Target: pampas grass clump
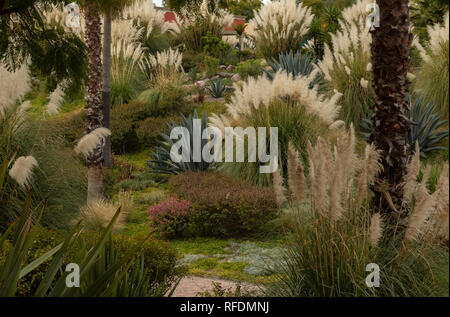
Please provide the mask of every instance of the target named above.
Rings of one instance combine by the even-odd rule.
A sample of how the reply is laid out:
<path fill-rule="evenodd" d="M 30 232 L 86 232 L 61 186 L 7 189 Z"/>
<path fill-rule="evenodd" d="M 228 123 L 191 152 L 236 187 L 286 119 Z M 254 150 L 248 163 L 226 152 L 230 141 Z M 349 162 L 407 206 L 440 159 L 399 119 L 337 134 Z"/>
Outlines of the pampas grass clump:
<path fill-rule="evenodd" d="M 438 179 L 435 191 L 431 193 L 428 187 L 430 172 L 430 166 L 426 168 L 421 180 L 419 180 L 420 160 L 420 151 L 416 143 L 416 151 L 407 168 L 408 172 L 405 178 L 404 195 L 404 202 L 409 205 L 411 211 L 405 235 L 405 238 L 410 241 L 416 241 L 425 239 L 432 240 L 441 240 L 448 241 L 449 237 L 449 228 L 448 224 L 449 220 L 449 173 L 448 162 L 445 162 L 444 167 Z"/>
<path fill-rule="evenodd" d="M 338 104 L 341 106 L 340 118 L 345 121 L 348 126 L 352 122 L 355 127 L 359 127 L 359 123 L 362 118 L 365 118 L 375 100 L 375 94 L 372 84 L 372 71 L 370 47 L 371 43 L 371 36 L 366 25 L 366 5 L 373 1 L 368 0 L 358 0 L 354 5 L 343 10 L 340 25 L 341 30 L 335 34 L 331 34 L 332 48 L 325 44 L 323 60 L 318 62 L 318 67 L 324 76 L 325 86 L 329 93 L 339 92 L 343 95 Z"/>
<path fill-rule="evenodd" d="M 226 113 L 219 115 L 213 114 L 210 118 L 211 125 L 220 129 L 224 135 L 224 127 L 267 127 L 278 127 L 279 161 L 282 176 L 286 178 L 285 171 L 287 159 L 287 150 L 289 142 L 293 142 L 300 153 L 305 158 L 307 142 L 312 141 L 327 131 L 329 126 L 335 127 L 334 123 L 338 112 L 338 107 L 336 103 L 341 94 L 335 94 L 330 100 L 319 95 L 315 86 L 311 88 L 311 84 L 314 80 L 317 71 L 313 71 L 309 76 L 298 76 L 294 78 L 285 72 L 277 72 L 271 80 L 264 75 L 254 78 L 250 78 L 241 85 L 235 84 L 234 94 L 228 104 Z M 261 174 L 258 169 L 260 162 L 250 163 L 224 163 L 224 169 L 237 176 L 253 183 L 261 185 L 269 185 L 273 183 L 269 174 Z"/>
<path fill-rule="evenodd" d="M 259 10 L 255 12 L 255 17 L 248 23 L 247 32 L 256 42 L 256 47 L 265 58 L 277 58 L 280 53 L 285 52 L 298 50 L 303 40 L 304 35 L 308 32 L 311 23 L 314 17 L 309 7 L 305 6 L 300 2 L 299 4 L 294 0 L 282 0 L 270 2 L 262 6 Z"/>
<path fill-rule="evenodd" d="M 433 243 L 432 239 L 420 239 L 426 233 L 433 233 L 435 238 L 444 231 L 448 235 L 448 163 L 439 179 L 435 194 L 427 193 L 426 182 L 429 173 L 425 171 L 422 181 L 418 181 L 416 177 L 407 177 L 414 182 L 411 204 L 411 218 L 405 237 L 399 236 L 391 238 L 386 234 L 385 221 L 382 214 L 372 212 L 370 187 L 381 170 L 380 159 L 380 152 L 371 145 L 366 145 L 363 156 L 356 153 L 355 133 L 352 127 L 348 130 L 340 129 L 338 139 L 332 143 L 321 138 L 313 145 L 308 145 L 309 171 L 305 170 L 298 158 L 299 154 L 291 148 L 289 158 L 289 189 L 292 194 L 289 203 L 294 225 L 290 225 L 293 238 L 288 240 L 288 248 L 276 262 L 275 267 L 269 270 L 274 276 L 265 293 L 270 296 L 316 296 L 323 297 L 346 296 L 434 296 L 448 293 L 448 276 L 437 276 L 443 268 L 448 267 L 448 251 Z M 370 288 L 364 283 L 368 274 L 365 269 L 368 263 L 375 263 L 379 266 L 381 274 L 379 288 Z M 410 174 L 415 172 L 417 167 L 410 167 Z M 418 155 L 411 160 L 416 166 Z M 276 192 L 284 190 L 278 186 Z"/>
<path fill-rule="evenodd" d="M 437 107 L 444 118 L 449 119 L 449 14 L 448 11 L 444 18 L 444 26 L 438 24 L 428 27 L 428 32 L 430 39 L 428 46 L 424 48 L 416 43 L 419 49 L 422 60 L 420 65 L 414 75 L 416 76 L 414 86 L 416 91 L 422 94 L 427 102 L 433 102 Z"/>
<path fill-rule="evenodd" d="M 288 96 L 291 101 L 295 100 L 298 101 L 298 106 L 304 107 L 308 113 L 318 116 L 326 125 L 331 125 L 334 121 L 337 115 L 339 107 L 336 104 L 341 95 L 337 93 L 333 95 L 331 99 L 326 99 L 318 95 L 316 87 L 311 88 L 311 84 L 318 72 L 313 72 L 308 76 L 298 76 L 294 78 L 285 72 L 279 72 L 274 75 L 273 81 L 264 75 L 254 78 L 250 78 L 240 86 L 234 83 L 234 94 L 227 106 L 227 114 L 218 116 L 214 114 L 210 121 L 217 127 L 222 129 L 227 126 L 231 126 L 230 122 L 238 122 L 246 116 L 251 114 L 253 110 L 269 106 L 271 102 L 279 98 Z"/>
<path fill-rule="evenodd" d="M 106 228 L 117 211 L 120 207 L 121 212 L 113 228 L 115 230 L 119 230 L 123 229 L 125 225 L 130 212 L 133 210 L 134 204 L 130 192 L 119 192 L 117 202 L 108 201 L 103 199 L 94 201 L 82 208 L 80 213 L 81 219 L 86 227 L 90 230 L 96 231 L 100 231 Z"/>
<path fill-rule="evenodd" d="M 210 33 L 212 36 L 221 37 L 224 29 L 231 26 L 234 19 L 232 14 L 228 11 L 224 9 L 220 9 L 217 0 L 214 6 L 215 10 L 211 10 L 209 5 L 210 1 L 204 0 L 201 2 L 192 1 L 181 9 L 180 14 L 176 16 L 179 28 L 178 38 L 187 50 L 191 51 L 198 52 L 203 50 L 202 37 Z"/>

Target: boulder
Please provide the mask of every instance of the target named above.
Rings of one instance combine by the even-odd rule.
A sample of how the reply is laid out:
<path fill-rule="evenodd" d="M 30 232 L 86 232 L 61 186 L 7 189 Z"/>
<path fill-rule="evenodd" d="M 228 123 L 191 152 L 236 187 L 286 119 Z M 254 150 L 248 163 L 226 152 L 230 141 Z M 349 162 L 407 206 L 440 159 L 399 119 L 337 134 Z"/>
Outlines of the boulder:
<path fill-rule="evenodd" d="M 240 75 L 239 74 L 235 74 L 230 78 L 235 82 L 240 81 L 242 80 Z"/>

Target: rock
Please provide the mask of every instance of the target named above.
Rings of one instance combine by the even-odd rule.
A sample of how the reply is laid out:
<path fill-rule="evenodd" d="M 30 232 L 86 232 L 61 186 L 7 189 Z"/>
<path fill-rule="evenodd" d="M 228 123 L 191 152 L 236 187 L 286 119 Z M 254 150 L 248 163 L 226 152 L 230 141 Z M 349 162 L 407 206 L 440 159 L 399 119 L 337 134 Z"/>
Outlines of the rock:
<path fill-rule="evenodd" d="M 225 65 L 220 65 L 219 67 L 220 71 L 221 69 L 222 71 L 227 69 L 227 66 Z"/>
<path fill-rule="evenodd" d="M 235 74 L 232 73 L 220 72 L 216 73 L 221 77 L 231 77 Z"/>
<path fill-rule="evenodd" d="M 231 78 L 234 82 L 241 81 L 241 76 L 238 74 L 234 74 Z"/>
<path fill-rule="evenodd" d="M 212 77 L 211 76 L 210 80 L 214 80 L 214 81 L 220 78 L 220 75 L 216 75 Z"/>
<path fill-rule="evenodd" d="M 233 72 L 235 70 L 235 66 L 233 65 L 228 65 L 228 67 L 226 67 L 226 70 L 229 72 Z"/>

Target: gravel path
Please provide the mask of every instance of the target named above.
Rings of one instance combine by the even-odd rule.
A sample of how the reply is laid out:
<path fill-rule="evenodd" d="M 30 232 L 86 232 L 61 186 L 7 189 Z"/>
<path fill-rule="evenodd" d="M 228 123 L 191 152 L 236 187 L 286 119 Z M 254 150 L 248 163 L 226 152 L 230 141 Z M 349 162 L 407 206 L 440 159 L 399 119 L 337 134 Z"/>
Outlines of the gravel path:
<path fill-rule="evenodd" d="M 172 296 L 175 297 L 197 297 L 202 296 L 198 293 L 202 293 L 208 291 L 212 295 L 214 295 L 213 291 L 214 289 L 213 282 L 220 284 L 221 288 L 227 291 L 229 290 L 233 292 L 236 288 L 237 283 L 233 281 L 226 280 L 215 278 L 204 277 L 194 276 L 185 276 L 180 282 L 177 287 Z M 259 288 L 255 285 L 247 283 L 241 283 L 241 293 L 249 293 L 257 295 Z"/>

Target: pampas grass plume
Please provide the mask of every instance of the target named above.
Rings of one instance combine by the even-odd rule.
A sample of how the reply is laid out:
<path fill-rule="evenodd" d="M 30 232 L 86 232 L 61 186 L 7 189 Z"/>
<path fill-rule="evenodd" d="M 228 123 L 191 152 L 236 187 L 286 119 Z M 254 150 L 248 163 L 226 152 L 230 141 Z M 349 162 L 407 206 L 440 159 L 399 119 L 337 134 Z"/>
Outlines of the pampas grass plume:
<path fill-rule="evenodd" d="M 29 183 L 31 179 L 32 175 L 32 169 L 38 166 L 38 162 L 36 160 L 33 156 L 25 156 L 27 157 L 22 156 L 17 159 L 9 171 L 9 175 L 24 189 Z"/>

